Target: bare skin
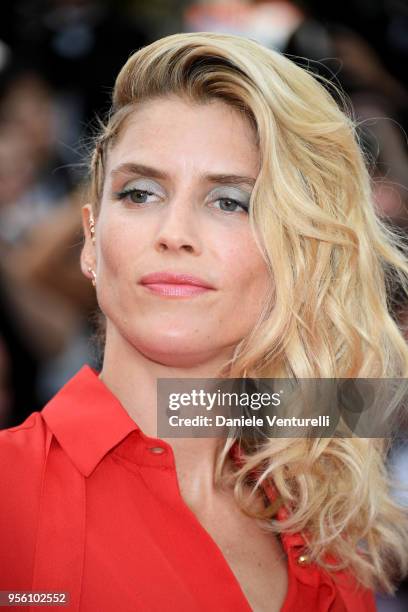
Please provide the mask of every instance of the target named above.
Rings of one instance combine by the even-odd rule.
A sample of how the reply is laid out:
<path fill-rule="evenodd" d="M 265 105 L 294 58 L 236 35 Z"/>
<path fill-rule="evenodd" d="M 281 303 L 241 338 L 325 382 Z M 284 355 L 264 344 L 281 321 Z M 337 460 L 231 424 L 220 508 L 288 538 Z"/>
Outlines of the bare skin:
<path fill-rule="evenodd" d="M 96 241 L 92 242 L 89 226 L 91 205 L 84 206 L 83 213 L 85 243 L 81 259 L 82 272 L 90 279 L 95 271 L 98 302 L 107 319 L 107 339 L 101 378 L 147 436 L 156 437 L 156 387 L 158 378 L 211 378 L 231 355 L 236 345 L 254 326 L 271 285 L 269 272 L 251 232 L 246 206 L 259 169 L 259 154 L 251 127 L 238 112 L 219 101 L 197 105 L 173 96 L 142 103 L 127 121 L 108 156 L 103 196 L 98 214 L 94 209 Z M 280 610 L 287 590 L 286 562 L 279 540 L 260 529 L 257 523 L 239 510 L 230 491 L 220 491 L 214 485 L 214 469 L 219 438 L 162 438 L 172 446 L 180 491 L 185 502 L 220 548 L 253 610 L 259 612 Z M 193 297 L 170 297 L 153 293 L 139 282 L 142 275 L 163 270 L 200 276 L 214 288 Z M 224 178 L 231 175 L 244 177 L 238 181 Z M 117 196 L 132 189 L 133 195 Z"/>
<path fill-rule="evenodd" d="M 285 555 L 279 540 L 270 533 L 262 530 L 254 520 L 240 511 L 231 494 L 218 497 L 216 493 L 209 503 L 208 507 L 193 510 L 198 519 L 220 548 L 229 566 L 235 575 L 252 609 L 256 612 L 279 612 L 284 602 L 288 587 L 287 564 Z M 255 505 L 260 505 L 264 502 L 260 498 Z"/>

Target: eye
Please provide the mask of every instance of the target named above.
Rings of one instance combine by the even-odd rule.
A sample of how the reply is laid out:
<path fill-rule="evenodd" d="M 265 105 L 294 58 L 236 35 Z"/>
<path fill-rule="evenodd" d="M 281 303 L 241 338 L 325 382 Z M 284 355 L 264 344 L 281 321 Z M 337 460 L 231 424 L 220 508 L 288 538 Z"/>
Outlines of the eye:
<path fill-rule="evenodd" d="M 249 208 L 247 205 L 240 202 L 232 198 L 223 197 L 225 198 L 219 198 L 215 201 L 221 203 L 220 209 L 224 212 L 236 212 L 238 206 L 240 208 L 246 213 L 248 213 Z"/>
<path fill-rule="evenodd" d="M 133 188 L 129 189 L 125 189 L 122 191 L 117 193 L 116 197 L 121 200 L 129 200 L 133 203 L 138 204 L 144 204 L 148 203 L 147 199 L 149 196 L 153 196 L 158 197 L 155 193 L 146 190 L 140 189 Z"/>

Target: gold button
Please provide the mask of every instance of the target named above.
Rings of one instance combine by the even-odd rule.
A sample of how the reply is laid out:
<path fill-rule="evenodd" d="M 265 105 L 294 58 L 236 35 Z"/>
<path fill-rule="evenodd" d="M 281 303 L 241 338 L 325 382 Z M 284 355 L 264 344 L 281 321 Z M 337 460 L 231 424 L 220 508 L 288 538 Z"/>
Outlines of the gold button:
<path fill-rule="evenodd" d="M 305 554 L 301 554 L 297 559 L 297 563 L 302 566 L 310 563 L 310 559 L 309 555 Z"/>
<path fill-rule="evenodd" d="M 162 447 L 151 447 L 149 450 L 154 453 L 159 454 L 163 453 L 166 450 Z"/>

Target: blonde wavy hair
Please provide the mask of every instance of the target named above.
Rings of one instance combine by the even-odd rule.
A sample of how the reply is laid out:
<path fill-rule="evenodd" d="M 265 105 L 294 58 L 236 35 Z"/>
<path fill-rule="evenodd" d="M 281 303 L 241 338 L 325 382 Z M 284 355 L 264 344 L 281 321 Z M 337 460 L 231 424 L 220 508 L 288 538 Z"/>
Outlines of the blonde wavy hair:
<path fill-rule="evenodd" d="M 274 280 L 274 290 L 250 336 L 242 339 L 220 377 L 350 378 L 408 378 L 408 345 L 390 312 L 389 293 L 398 282 L 408 294 L 408 261 L 402 235 L 379 219 L 373 203 L 370 178 L 356 135 L 356 126 L 350 114 L 340 109 L 327 89 L 306 71 L 282 55 L 245 38 L 204 32 L 170 35 L 135 52 L 120 71 L 114 87 L 112 110 L 97 139 L 90 166 L 92 202 L 97 215 L 103 187 L 106 157 L 123 125 L 138 103 L 167 94 L 180 95 L 200 104 L 217 98 L 244 113 L 256 133 L 261 157 L 261 169 L 251 196 L 250 223 Z M 235 499 L 244 512 L 262 521 L 272 532 L 305 532 L 311 558 L 330 572 L 347 567 L 364 586 L 392 593 L 398 580 L 408 572 L 408 514 L 390 496 L 391 479 L 385 467 L 390 440 L 351 438 L 274 438 L 260 444 L 242 444 L 244 464 L 232 474 Z M 278 522 L 274 503 L 261 512 L 254 512 L 253 496 L 267 481 L 273 482 L 282 502 L 290 511 L 288 519 Z M 222 482 L 228 453 L 235 439 L 228 438 L 217 459 L 216 482 Z M 336 565 L 327 562 L 328 555 L 337 560 Z M 246 495 L 251 481 L 251 495 Z M 254 469 L 259 477 L 253 480 Z"/>

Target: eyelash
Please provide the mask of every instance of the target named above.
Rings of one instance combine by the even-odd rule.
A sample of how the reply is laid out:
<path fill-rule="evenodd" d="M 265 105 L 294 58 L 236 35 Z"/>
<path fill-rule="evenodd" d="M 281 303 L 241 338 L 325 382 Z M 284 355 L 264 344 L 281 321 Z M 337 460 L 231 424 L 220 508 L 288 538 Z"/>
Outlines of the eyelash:
<path fill-rule="evenodd" d="M 135 193 L 142 193 L 148 195 L 155 195 L 154 193 L 147 190 L 137 189 L 126 189 L 122 191 L 115 194 L 116 197 L 121 200 L 125 199 L 129 196 Z M 135 204 L 143 204 L 142 202 L 138 203 L 136 202 L 132 202 Z"/>
<path fill-rule="evenodd" d="M 123 200 L 135 193 L 141 193 L 147 195 L 155 195 L 154 193 L 147 190 L 137 189 L 126 189 L 120 192 L 114 194 L 119 200 Z M 220 201 L 222 200 L 232 202 L 238 206 L 247 214 L 250 208 L 246 205 L 233 198 L 221 197 L 215 201 Z M 131 202 L 134 204 L 146 204 L 146 202 Z M 227 213 L 237 212 L 234 210 L 232 211 L 221 211 Z"/>

